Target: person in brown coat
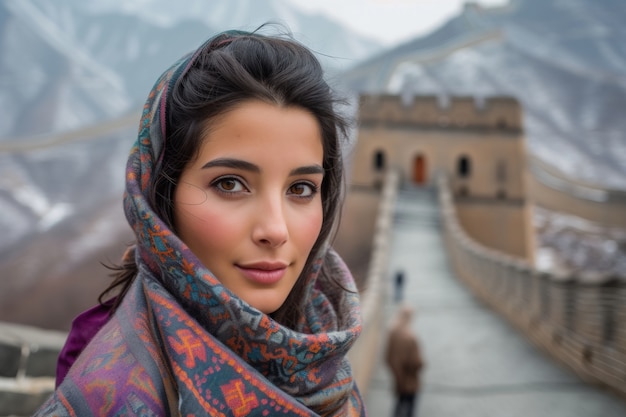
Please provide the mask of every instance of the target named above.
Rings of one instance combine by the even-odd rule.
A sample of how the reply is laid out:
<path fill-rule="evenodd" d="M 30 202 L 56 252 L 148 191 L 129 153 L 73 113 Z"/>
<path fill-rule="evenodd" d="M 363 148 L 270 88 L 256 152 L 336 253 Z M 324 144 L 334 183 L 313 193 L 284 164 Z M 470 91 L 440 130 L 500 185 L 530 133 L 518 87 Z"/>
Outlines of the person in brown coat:
<path fill-rule="evenodd" d="M 405 305 L 400 307 L 389 328 L 386 350 L 385 354 L 387 363 L 394 377 L 394 386 L 396 398 L 396 403 L 394 411 L 394 417 L 409 417 L 414 416 L 420 385 L 420 372 L 424 364 L 422 359 L 418 340 L 410 325 L 412 320 L 414 311 L 410 306 Z"/>

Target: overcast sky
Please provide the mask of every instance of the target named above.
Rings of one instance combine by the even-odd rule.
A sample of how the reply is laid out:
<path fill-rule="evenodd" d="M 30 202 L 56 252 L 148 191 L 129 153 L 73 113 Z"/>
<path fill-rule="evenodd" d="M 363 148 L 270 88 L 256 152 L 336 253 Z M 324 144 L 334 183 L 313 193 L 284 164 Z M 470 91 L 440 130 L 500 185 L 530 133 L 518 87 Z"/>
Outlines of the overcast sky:
<path fill-rule="evenodd" d="M 387 44 L 401 42 L 426 33 L 434 29 L 450 18 L 456 15 L 462 10 L 465 0 L 288 0 L 305 10 L 321 12 L 360 33 L 372 36 Z M 473 2 L 488 6 L 498 6 L 508 4 L 510 0 L 478 0 Z"/>

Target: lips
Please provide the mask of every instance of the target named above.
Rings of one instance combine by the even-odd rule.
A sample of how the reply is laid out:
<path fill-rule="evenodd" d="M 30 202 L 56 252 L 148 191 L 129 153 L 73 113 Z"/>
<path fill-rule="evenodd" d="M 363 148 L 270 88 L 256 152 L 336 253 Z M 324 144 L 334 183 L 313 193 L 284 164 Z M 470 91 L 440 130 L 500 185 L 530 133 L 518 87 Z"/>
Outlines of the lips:
<path fill-rule="evenodd" d="M 243 265 L 236 265 L 236 266 L 248 280 L 261 285 L 270 285 L 280 281 L 285 274 L 288 265 L 280 262 L 262 262 Z"/>

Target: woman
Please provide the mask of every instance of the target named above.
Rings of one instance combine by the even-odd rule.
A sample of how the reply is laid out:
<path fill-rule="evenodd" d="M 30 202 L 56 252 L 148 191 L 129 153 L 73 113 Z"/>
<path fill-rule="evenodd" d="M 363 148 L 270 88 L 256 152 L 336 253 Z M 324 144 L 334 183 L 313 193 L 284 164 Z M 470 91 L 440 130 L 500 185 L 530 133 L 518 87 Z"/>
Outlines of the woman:
<path fill-rule="evenodd" d="M 345 136 L 346 124 L 334 108 L 335 102 L 316 58 L 305 47 L 286 37 L 267 37 L 258 33 L 226 32 L 213 38 L 168 69 L 155 84 L 144 107 L 137 141 L 128 159 L 124 210 L 137 239 L 107 292 L 120 287 L 117 297 L 96 308 L 112 314 L 87 346 L 74 349 L 80 354 L 52 396 L 36 415 L 294 415 L 366 415 L 346 354 L 361 330 L 358 295 L 350 272 L 329 245 L 338 219 L 343 176 L 340 137 Z M 77 319 L 72 332 L 82 324 Z"/>

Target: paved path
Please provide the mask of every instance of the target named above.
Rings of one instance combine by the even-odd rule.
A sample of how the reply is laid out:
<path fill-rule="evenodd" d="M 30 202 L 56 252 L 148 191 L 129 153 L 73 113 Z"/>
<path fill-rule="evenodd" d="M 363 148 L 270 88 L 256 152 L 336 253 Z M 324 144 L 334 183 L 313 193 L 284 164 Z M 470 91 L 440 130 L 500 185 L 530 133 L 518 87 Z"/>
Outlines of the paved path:
<path fill-rule="evenodd" d="M 391 274 L 400 269 L 405 270 L 405 285 L 404 300 L 416 308 L 414 328 L 420 338 L 426 366 L 422 375 L 423 386 L 418 409 L 420 417 L 622 417 L 626 416 L 626 402 L 604 390 L 584 383 L 573 373 L 557 364 L 534 346 L 505 321 L 481 304 L 453 275 L 448 266 L 439 227 L 435 195 L 425 191 L 401 190 L 396 207 L 394 233 L 390 263 Z M 381 360 L 382 352 L 380 348 L 377 366 L 365 396 L 369 417 L 390 417 L 393 406 L 390 375 Z M 385 307 L 386 321 L 390 318 L 397 306 L 391 297 L 393 293 L 390 282 L 389 297 Z"/>

